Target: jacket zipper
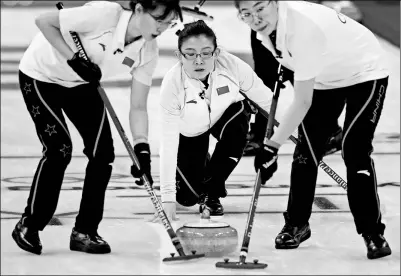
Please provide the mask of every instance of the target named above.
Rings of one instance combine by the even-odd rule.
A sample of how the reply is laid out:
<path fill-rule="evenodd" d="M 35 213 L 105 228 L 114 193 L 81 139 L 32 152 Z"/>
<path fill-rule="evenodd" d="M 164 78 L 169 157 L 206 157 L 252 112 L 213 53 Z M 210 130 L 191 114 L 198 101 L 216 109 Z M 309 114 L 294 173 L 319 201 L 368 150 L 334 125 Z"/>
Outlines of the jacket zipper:
<path fill-rule="evenodd" d="M 209 124 L 208 128 L 210 131 L 211 127 L 211 110 L 210 106 L 207 101 L 208 101 L 205 95 L 205 91 L 203 89 L 201 94 L 204 96 L 200 96 L 199 94 L 199 96 L 203 101 L 207 107 L 209 115 Z M 210 102 L 211 104 L 211 101 Z"/>

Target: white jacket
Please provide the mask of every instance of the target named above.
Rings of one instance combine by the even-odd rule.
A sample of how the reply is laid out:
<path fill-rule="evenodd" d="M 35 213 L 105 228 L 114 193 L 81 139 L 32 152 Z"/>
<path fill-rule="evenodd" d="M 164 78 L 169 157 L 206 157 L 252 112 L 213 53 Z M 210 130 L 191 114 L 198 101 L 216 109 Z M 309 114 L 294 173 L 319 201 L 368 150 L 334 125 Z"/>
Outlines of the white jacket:
<path fill-rule="evenodd" d="M 276 48 L 282 52 L 282 58 L 276 59 L 283 65 L 294 72 L 294 80 L 301 81 L 315 78 L 315 89 L 332 89 L 345 87 L 372 80 L 383 78 L 389 75 L 385 53 L 375 35 L 366 27 L 326 6 L 305 1 L 278 1 L 278 9 L 279 19 L 277 25 L 277 31 Z M 258 33 L 257 37 L 267 49 L 277 55 L 269 38 Z"/>
<path fill-rule="evenodd" d="M 98 65 L 102 72 L 102 81 L 124 74 L 130 74 L 138 81 L 146 85 L 150 86 L 152 82 L 152 76 L 155 70 L 159 56 L 159 48 L 156 40 L 146 41 L 142 38 L 124 47 L 125 37 L 132 11 L 124 10 L 120 4 L 108 1 L 92 1 L 78 7 L 61 9 L 59 14 L 60 28 L 63 37 L 73 52 L 78 51 L 69 32 L 73 31 L 78 33 L 84 48 L 90 60 Z M 51 45 L 40 31 L 34 38 L 20 62 L 19 69 L 25 74 L 42 82 L 55 83 L 67 87 L 74 87 L 86 83 L 82 78 L 77 75 L 67 63 L 66 58 Z"/>
<path fill-rule="evenodd" d="M 160 113 L 162 124 L 160 155 L 160 181 L 162 202 L 176 201 L 176 174 L 179 134 L 189 137 L 197 136 L 206 132 L 217 122 L 230 105 L 244 99 L 240 92 L 244 93 L 262 108 L 269 112 L 271 103 L 272 93 L 270 89 L 266 87 L 249 65 L 237 57 L 225 51 L 221 50 L 216 62 L 214 71 L 210 74 L 208 79 L 209 87 L 205 90 L 206 98 L 202 99 L 199 95 L 204 89 L 203 83 L 188 76 L 179 62 L 167 72 L 162 82 L 160 94 Z"/>

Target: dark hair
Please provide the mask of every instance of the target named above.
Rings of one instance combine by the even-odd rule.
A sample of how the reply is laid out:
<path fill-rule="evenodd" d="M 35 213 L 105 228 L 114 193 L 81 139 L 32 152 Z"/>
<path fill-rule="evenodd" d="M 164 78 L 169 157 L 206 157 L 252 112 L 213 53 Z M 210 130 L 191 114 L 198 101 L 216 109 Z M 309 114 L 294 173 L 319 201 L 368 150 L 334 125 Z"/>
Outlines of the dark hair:
<path fill-rule="evenodd" d="M 130 0 L 129 6 L 132 11 L 134 11 L 137 4 L 139 4 L 143 7 L 145 11 L 152 11 L 156 9 L 157 9 L 157 7 L 161 5 L 165 7 L 164 14 L 156 18 L 159 20 L 163 20 L 169 16 L 172 11 L 175 15 L 179 17 L 180 21 L 183 21 L 183 18 L 180 5 L 179 4 L 180 0 Z"/>
<path fill-rule="evenodd" d="M 234 4 L 238 11 L 240 8 L 240 3 L 245 1 L 247 0 L 234 0 Z M 272 0 L 268 2 L 274 1 L 272 2 L 277 2 L 277 0 Z"/>
<path fill-rule="evenodd" d="M 240 7 L 240 3 L 245 0 L 235 0 L 234 3 L 235 6 L 238 11 Z"/>
<path fill-rule="evenodd" d="M 213 40 L 214 47 L 217 48 L 217 39 L 215 34 L 213 30 L 202 20 L 199 20 L 194 22 L 188 23 L 184 25 L 184 29 L 179 32 L 178 45 L 178 49 L 181 50 L 182 45 L 185 41 L 191 37 L 196 36 L 204 35 L 208 38 Z"/>

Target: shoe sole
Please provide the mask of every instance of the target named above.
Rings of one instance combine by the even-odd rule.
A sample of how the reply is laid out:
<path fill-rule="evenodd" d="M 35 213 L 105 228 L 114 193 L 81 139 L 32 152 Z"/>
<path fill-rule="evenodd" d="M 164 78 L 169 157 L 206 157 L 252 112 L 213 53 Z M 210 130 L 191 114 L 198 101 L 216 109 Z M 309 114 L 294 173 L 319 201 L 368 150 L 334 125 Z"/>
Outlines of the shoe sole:
<path fill-rule="evenodd" d="M 275 248 L 278 249 L 294 249 L 298 248 L 301 243 L 305 241 L 311 237 L 311 231 L 307 231 L 309 232 L 304 236 L 303 236 L 298 244 L 294 245 L 281 245 L 275 244 Z"/>
<path fill-rule="evenodd" d="M 71 244 L 70 245 L 70 249 L 71 251 L 75 251 L 87 253 L 94 254 L 106 254 L 111 253 L 111 249 L 110 248 L 98 249 L 100 248 L 95 249 L 91 249 L 84 246 L 77 245 Z"/>
<path fill-rule="evenodd" d="M 370 259 L 374 259 L 381 258 L 392 254 L 391 249 L 388 247 L 386 247 L 376 252 L 370 252 L 367 254 L 367 258 Z"/>
<path fill-rule="evenodd" d="M 23 250 L 34 254 L 41 255 L 42 252 L 41 251 L 33 250 L 29 247 L 26 246 L 22 243 L 21 243 L 18 235 L 15 230 L 13 230 L 12 235 L 12 237 L 20 249 L 21 248 Z"/>

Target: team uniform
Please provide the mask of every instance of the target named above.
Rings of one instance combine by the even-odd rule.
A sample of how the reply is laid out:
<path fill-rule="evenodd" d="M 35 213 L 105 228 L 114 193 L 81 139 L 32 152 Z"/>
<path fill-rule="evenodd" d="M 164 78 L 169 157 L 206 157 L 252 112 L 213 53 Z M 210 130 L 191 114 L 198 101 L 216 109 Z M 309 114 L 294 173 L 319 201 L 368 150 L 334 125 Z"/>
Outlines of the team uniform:
<path fill-rule="evenodd" d="M 38 137 L 43 147 L 43 156 L 38 165 L 32 184 L 22 221 L 28 228 L 43 230 L 55 212 L 65 171 L 71 160 L 72 142 L 63 111 L 79 132 L 84 142 L 84 153 L 88 158 L 80 208 L 74 227 L 82 233 L 97 233 L 97 229 L 103 215 L 105 193 L 112 171 L 112 164 L 115 159 L 112 135 L 104 104 L 97 90 L 96 84 L 86 82 L 67 64 L 67 60 L 56 50 L 40 32 L 33 40 L 24 54 L 19 66 L 19 78 L 21 91 L 28 111 L 35 125 Z M 88 3 L 81 7 L 62 9 L 59 14 L 60 28 L 63 38 L 74 52 L 78 51 L 69 32 L 73 31 L 78 33 L 89 59 L 100 67 L 103 80 L 122 74 L 131 74 L 134 79 L 146 85 L 150 86 L 158 58 L 158 48 L 156 40 L 150 42 L 140 39 L 125 46 L 125 36 L 132 11 L 123 9 L 118 3 L 99 1 Z"/>
<path fill-rule="evenodd" d="M 162 202 L 176 202 L 185 206 L 192 206 L 199 202 L 199 198 L 205 193 L 214 198 L 226 197 L 225 182 L 240 160 L 245 146 L 251 113 L 251 109 L 241 92 L 245 93 L 249 98 L 260 105 L 264 110 L 269 111 L 272 94 L 248 64 L 229 53 L 222 50 L 216 60 L 214 71 L 210 73 L 206 82 L 190 78 L 182 67 L 181 63 L 177 63 L 166 75 L 163 80 L 160 93 L 161 119 L 162 123 L 160 157 L 160 177 Z M 209 140 L 210 135 L 214 136 L 218 141 L 210 160 L 208 159 Z"/>
<path fill-rule="evenodd" d="M 315 78 L 314 93 L 311 107 L 298 129 L 299 141 L 296 147 L 292 164 L 290 192 L 285 220 L 295 227 L 305 227 L 304 236 L 301 240 L 310 237 L 310 232 L 308 223 L 311 213 L 315 190 L 319 162 L 324 155 L 324 146 L 337 124 L 338 119 L 346 104 L 346 113 L 343 128 L 342 154 L 347 170 L 348 190 L 347 194 L 351 211 L 353 215 L 357 232 L 364 235 L 383 234 L 385 226 L 382 222 L 374 163 L 370 155 L 373 151 L 372 142 L 382 109 L 388 82 L 389 73 L 386 62 L 384 52 L 374 34 L 366 28 L 353 20 L 327 7 L 302 1 L 278 1 L 278 12 L 277 35 L 274 43 L 267 37 L 257 36 L 266 48 L 271 51 L 281 64 L 294 72 L 294 81 L 303 81 Z M 284 246 L 281 233 L 276 240 L 276 247 Z"/>
<path fill-rule="evenodd" d="M 251 46 L 254 64 L 254 71 L 271 90 L 274 90 L 275 83 L 278 79 L 278 69 L 279 63 L 270 51 L 264 47 L 261 41 L 257 37 L 257 32 L 252 29 L 250 38 L 251 42 Z M 260 112 L 255 115 L 254 123 L 251 123 L 250 131 L 248 135 L 248 143 L 244 151 L 244 156 L 254 156 L 262 144 L 265 134 L 265 130 L 267 126 L 267 119 Z M 341 149 L 342 131 L 341 127 L 337 125 L 337 129 L 328 142 L 325 151 L 325 155 L 331 154 Z M 290 70 L 283 66 L 282 65 L 283 75 L 283 83 L 289 81 L 293 86 L 294 82 L 294 73 Z M 270 39 L 274 40 L 272 34 Z"/>

